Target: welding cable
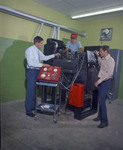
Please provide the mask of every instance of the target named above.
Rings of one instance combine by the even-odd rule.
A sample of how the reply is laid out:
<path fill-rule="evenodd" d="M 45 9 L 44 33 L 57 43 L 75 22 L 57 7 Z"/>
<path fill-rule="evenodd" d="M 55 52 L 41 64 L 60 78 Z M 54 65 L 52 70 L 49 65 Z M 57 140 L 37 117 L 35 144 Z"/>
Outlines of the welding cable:
<path fill-rule="evenodd" d="M 67 86 L 65 86 L 61 81 L 60 83 L 66 90 L 71 91 L 69 90 L 70 86 L 72 86 L 77 78 L 82 68 L 84 61 L 85 56 L 85 52 L 84 51 L 84 55 L 82 61 L 82 62 L 79 69 L 76 70 L 78 70 L 77 73 L 76 73 L 74 78 L 72 82 L 70 82 L 72 83 Z M 67 80 L 68 80 L 66 76 L 65 76 L 63 72 L 62 73 Z"/>
<path fill-rule="evenodd" d="M 79 74 L 82 68 L 84 62 L 85 54 L 85 52 L 83 58 L 79 71 L 77 71 L 77 73 L 74 79 L 69 86 L 66 87 L 68 88 L 73 85 Z"/>

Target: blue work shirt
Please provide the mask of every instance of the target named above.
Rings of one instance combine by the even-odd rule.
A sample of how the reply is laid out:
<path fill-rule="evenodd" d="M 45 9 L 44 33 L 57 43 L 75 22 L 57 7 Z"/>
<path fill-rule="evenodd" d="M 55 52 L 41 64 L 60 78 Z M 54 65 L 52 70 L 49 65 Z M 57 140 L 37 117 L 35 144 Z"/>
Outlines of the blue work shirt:
<path fill-rule="evenodd" d="M 73 53 L 77 52 L 81 49 L 79 48 L 82 48 L 82 46 L 80 42 L 78 41 L 75 43 L 70 42 L 72 41 L 68 41 L 68 44 L 67 42 L 66 47 L 68 47 L 71 51 Z"/>

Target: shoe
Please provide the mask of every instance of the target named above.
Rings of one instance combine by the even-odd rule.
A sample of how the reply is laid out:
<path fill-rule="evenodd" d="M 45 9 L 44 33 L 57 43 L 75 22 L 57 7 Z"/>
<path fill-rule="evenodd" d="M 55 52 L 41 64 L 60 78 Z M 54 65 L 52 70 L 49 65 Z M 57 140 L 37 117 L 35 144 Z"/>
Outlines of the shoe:
<path fill-rule="evenodd" d="M 96 118 L 94 118 L 93 121 L 98 121 L 102 120 L 98 117 Z"/>
<path fill-rule="evenodd" d="M 108 126 L 108 124 L 102 124 L 98 125 L 98 128 L 104 128 Z"/>
<path fill-rule="evenodd" d="M 25 114 L 31 117 L 35 117 L 35 114 L 33 113 L 28 113 L 30 114 Z"/>

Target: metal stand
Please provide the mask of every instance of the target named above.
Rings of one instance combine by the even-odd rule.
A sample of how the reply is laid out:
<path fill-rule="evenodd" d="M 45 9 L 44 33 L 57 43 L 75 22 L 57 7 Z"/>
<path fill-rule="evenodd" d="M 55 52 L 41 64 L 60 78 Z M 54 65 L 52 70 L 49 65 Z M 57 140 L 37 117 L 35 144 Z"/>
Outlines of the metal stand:
<path fill-rule="evenodd" d="M 56 123 L 57 123 L 56 114 L 58 111 L 59 113 L 59 109 L 61 105 L 61 98 L 60 96 L 59 105 L 56 104 L 57 89 L 55 88 L 55 95 L 54 104 L 44 103 L 40 102 L 42 103 L 39 105 L 37 105 L 37 101 L 38 89 L 37 91 L 38 88 L 37 87 L 40 86 L 48 86 L 53 87 L 58 87 L 58 84 L 54 84 L 41 82 L 36 82 L 36 104 L 35 114 L 36 116 L 37 111 L 38 111 L 52 112 L 54 114 L 53 117 L 53 122 Z"/>

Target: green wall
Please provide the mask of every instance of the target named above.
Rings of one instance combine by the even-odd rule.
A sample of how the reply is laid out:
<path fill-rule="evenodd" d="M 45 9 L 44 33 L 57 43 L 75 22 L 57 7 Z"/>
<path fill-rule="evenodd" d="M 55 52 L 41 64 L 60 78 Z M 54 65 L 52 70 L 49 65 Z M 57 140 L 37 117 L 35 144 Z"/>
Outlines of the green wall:
<path fill-rule="evenodd" d="M 109 48 L 116 49 L 114 48 L 122 49 L 123 51 L 123 16 L 117 16 L 119 17 L 114 17 L 102 19 L 100 19 L 92 21 L 88 21 L 82 22 L 82 26 L 81 26 L 80 30 L 86 31 L 87 35 L 85 39 L 84 37 L 82 40 L 82 44 L 83 42 L 84 46 L 91 45 L 108 45 L 111 47 Z M 112 39 L 111 41 L 102 41 L 101 43 L 100 38 L 100 32 L 102 28 L 113 28 L 113 32 Z"/>
<path fill-rule="evenodd" d="M 0 13 L 0 21 L 2 22 L 0 25 L 1 30 L 0 31 L 0 97 L 2 102 L 10 101 L 24 98 L 26 89 L 25 82 L 25 52 L 26 48 L 32 45 L 33 39 L 38 33 L 40 26 L 40 24 L 34 22 L 3 13 Z M 32 1 L 28 0 L 12 0 L 10 1 L 6 0 L 2 0 L 0 3 L 9 7 L 14 8 L 45 19 L 64 25 L 68 27 L 76 29 L 82 31 L 86 31 L 88 37 L 84 38 L 78 37 L 78 39 L 83 44 L 81 45 L 86 46 L 106 44 L 113 48 L 118 48 L 123 50 L 123 42 L 122 38 L 123 32 L 122 28 L 123 24 L 123 16 L 104 19 L 92 21 L 88 21 L 80 22 L 82 21 L 73 20 L 63 14 L 60 13 Z M 100 32 L 101 28 L 113 27 L 113 36 L 112 41 L 102 42 L 102 44 L 99 40 Z M 53 28 L 46 26 L 44 26 L 41 35 L 46 42 L 46 38 L 52 37 Z M 121 70 L 120 83 L 119 98 L 123 99 L 123 94 L 122 90 L 123 86 L 123 69 Z M 61 30 L 60 35 L 60 39 L 70 39 L 70 33 Z M 123 60 L 122 62 L 122 68 L 123 68 Z M 27 7 L 28 5 L 29 3 L 29 7 Z"/>
<path fill-rule="evenodd" d="M 25 97 L 26 84 L 25 77 L 25 69 L 26 63 L 24 53 L 25 55 L 25 49 L 29 47 L 29 46 L 33 44 L 31 42 L 27 42 L 18 40 L 14 40 L 5 38 L 0 38 L 0 49 L 4 50 L 3 51 L 2 55 L 0 59 L 0 74 L 1 78 L 0 82 L 1 100 L 2 102 L 14 100 L 19 99 L 21 99 Z"/>

